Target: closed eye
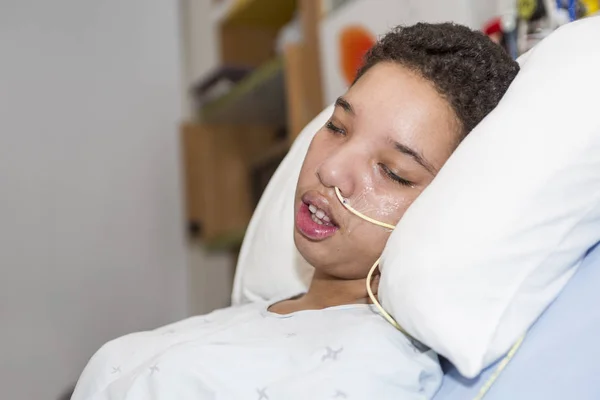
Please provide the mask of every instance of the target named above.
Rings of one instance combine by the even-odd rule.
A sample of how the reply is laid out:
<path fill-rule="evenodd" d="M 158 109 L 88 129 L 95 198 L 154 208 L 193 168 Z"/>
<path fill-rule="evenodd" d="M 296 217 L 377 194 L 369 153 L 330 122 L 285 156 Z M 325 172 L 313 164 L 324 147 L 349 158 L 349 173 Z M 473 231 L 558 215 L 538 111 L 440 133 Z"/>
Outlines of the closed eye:
<path fill-rule="evenodd" d="M 393 172 L 385 165 L 380 163 L 379 166 L 385 174 L 387 177 L 401 185 L 412 188 L 416 185 L 414 183 L 407 180 L 397 175 Z"/>
<path fill-rule="evenodd" d="M 344 136 L 346 135 L 346 131 L 343 129 L 335 125 L 332 121 L 328 121 L 325 126 L 326 128 L 327 129 L 333 133 Z"/>

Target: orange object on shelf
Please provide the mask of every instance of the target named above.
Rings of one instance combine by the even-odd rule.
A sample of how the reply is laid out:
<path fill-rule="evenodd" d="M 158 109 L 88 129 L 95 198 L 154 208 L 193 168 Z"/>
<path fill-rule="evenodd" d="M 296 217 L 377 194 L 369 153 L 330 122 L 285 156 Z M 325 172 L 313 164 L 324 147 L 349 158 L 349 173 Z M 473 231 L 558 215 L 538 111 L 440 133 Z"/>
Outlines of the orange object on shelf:
<path fill-rule="evenodd" d="M 357 71 L 362 64 L 364 56 L 368 51 L 376 42 L 374 35 L 369 31 L 361 26 L 348 26 L 341 31 L 339 38 L 341 68 L 343 76 L 347 84 L 351 85 L 355 78 Z"/>

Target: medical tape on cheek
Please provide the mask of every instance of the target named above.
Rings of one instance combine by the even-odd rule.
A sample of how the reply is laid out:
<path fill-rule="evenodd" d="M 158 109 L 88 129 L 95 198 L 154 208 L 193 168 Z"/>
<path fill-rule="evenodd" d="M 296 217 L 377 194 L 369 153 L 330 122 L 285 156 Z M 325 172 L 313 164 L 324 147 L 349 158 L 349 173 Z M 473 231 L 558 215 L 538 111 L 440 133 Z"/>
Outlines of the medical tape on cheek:
<path fill-rule="evenodd" d="M 366 282 L 366 289 L 371 300 L 384 318 L 397 329 L 410 338 L 414 338 L 404 330 L 394 319 L 381 305 L 376 297 L 373 293 L 371 287 L 371 282 L 373 273 L 380 263 L 380 258 L 378 258 L 369 271 Z M 382 222 L 369 217 L 361 213 L 349 205 L 348 200 L 343 197 L 339 188 L 335 186 L 334 190 L 338 199 L 347 210 L 358 217 L 373 224 L 387 229 L 394 230 L 396 226 Z"/>
<path fill-rule="evenodd" d="M 388 229 L 394 230 L 396 226 L 382 222 L 369 217 L 361 213 L 348 204 L 348 200 L 343 197 L 338 187 L 335 187 L 335 192 L 338 199 L 346 209 L 352 213 L 360 218 L 378 226 Z"/>

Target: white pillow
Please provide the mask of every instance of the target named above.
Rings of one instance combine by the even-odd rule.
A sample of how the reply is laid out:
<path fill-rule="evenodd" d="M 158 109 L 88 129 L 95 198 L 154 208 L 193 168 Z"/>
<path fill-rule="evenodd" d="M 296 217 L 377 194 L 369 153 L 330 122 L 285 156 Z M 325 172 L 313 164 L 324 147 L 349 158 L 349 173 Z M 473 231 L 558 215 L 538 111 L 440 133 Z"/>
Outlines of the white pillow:
<path fill-rule="evenodd" d="M 587 250 L 600 239 L 600 47 L 597 42 L 600 37 L 600 18 L 592 18 L 565 26 L 534 48 L 522 65 L 522 69 L 499 105 L 462 143 L 433 182 L 411 206 L 389 239 L 382 257 L 382 274 L 379 291 L 383 307 L 412 335 L 449 359 L 464 376 L 472 377 L 505 353 L 527 330 L 553 300 L 575 271 Z"/>
<path fill-rule="evenodd" d="M 314 135 L 327 121 L 333 112 L 333 105 L 323 111 L 302 130 L 292 147 L 269 182 L 254 213 L 246 233 L 238 259 L 231 303 L 238 304 L 251 301 L 276 299 L 281 296 L 297 294 L 306 291 L 314 270 L 301 256 L 297 250 L 293 241 L 294 223 L 294 198 L 296 185 L 304 158 Z"/>
<path fill-rule="evenodd" d="M 587 249 L 600 238 L 600 102 L 600 49 L 595 42 L 600 35 L 600 18 L 592 18 L 565 26 L 540 44 L 522 60 L 523 68 L 500 105 L 467 138 L 447 163 L 432 184 L 410 208 L 391 237 L 383 254 L 382 275 L 379 292 L 384 306 L 410 333 L 452 361 L 464 376 L 473 376 L 505 352 L 545 309 L 570 277 Z M 267 187 L 248 229 L 237 267 L 233 296 L 233 303 L 271 298 L 305 290 L 311 271 L 298 255 L 293 243 L 293 199 L 296 181 L 310 141 L 332 112 L 330 106 L 305 128 Z"/>

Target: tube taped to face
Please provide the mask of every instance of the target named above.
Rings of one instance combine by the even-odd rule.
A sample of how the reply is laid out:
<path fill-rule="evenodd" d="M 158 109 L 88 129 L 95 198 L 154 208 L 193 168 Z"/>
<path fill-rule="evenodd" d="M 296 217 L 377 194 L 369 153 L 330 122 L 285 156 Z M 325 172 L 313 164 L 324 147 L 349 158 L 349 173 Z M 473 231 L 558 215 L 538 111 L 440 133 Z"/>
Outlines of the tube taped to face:
<path fill-rule="evenodd" d="M 372 291 L 371 286 L 372 275 L 379 264 L 381 258 L 378 258 L 369 271 L 366 282 L 366 289 L 371 300 L 385 319 L 397 329 L 410 338 L 413 339 L 411 335 L 406 332 L 394 319 L 381 305 Z M 348 200 L 343 197 L 339 188 L 335 187 L 335 192 L 338 199 L 347 210 L 358 217 L 375 225 L 391 230 L 395 229 L 395 225 L 388 224 L 369 217 L 363 214 L 350 206 Z"/>
<path fill-rule="evenodd" d="M 339 200 L 346 209 L 352 213 L 360 218 L 378 226 L 392 230 L 394 230 L 396 226 L 382 222 L 369 217 L 361 213 L 348 204 L 348 200 L 343 197 L 338 187 L 335 187 L 335 192 Z"/>

